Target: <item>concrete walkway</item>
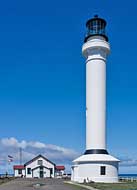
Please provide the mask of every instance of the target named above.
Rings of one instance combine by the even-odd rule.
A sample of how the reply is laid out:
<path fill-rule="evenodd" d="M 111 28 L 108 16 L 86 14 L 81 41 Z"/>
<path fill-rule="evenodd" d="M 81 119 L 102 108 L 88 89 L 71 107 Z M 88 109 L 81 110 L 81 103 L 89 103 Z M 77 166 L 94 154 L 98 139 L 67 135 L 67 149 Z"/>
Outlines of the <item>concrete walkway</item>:
<path fill-rule="evenodd" d="M 83 187 L 80 187 L 76 188 L 76 186 L 73 186 L 69 184 L 65 184 L 62 179 L 26 179 L 18 178 L 20 179 L 16 179 L 8 182 L 1 185 L 0 186 L 0 190 L 77 190 L 75 189 L 80 190 L 87 190 Z"/>

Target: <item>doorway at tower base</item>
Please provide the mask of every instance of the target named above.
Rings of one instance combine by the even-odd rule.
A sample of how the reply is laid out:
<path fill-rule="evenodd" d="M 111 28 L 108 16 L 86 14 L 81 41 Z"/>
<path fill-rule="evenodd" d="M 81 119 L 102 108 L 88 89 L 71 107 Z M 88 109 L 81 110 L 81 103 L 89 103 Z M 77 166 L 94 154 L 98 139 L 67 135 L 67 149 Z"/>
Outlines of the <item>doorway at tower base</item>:
<path fill-rule="evenodd" d="M 87 155 L 83 155 L 73 161 L 73 164 L 71 174 L 71 180 L 75 182 L 82 183 L 87 182 L 94 182 L 113 183 L 117 183 L 118 181 L 118 166 L 119 160 L 110 155 L 104 154 L 89 154 Z"/>

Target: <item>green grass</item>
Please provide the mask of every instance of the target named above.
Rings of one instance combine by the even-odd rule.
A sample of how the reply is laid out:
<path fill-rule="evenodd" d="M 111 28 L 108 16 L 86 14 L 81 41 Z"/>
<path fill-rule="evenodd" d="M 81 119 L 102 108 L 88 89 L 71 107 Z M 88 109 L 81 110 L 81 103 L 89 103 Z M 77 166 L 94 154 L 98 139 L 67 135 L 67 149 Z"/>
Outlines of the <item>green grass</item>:
<path fill-rule="evenodd" d="M 121 183 L 110 184 L 108 183 L 98 183 L 86 184 L 89 186 L 102 190 L 137 190 L 137 182 L 123 182 Z"/>
<path fill-rule="evenodd" d="M 70 189 L 81 190 L 88 190 L 84 188 L 73 184 L 65 183 L 65 185 L 70 186 Z"/>

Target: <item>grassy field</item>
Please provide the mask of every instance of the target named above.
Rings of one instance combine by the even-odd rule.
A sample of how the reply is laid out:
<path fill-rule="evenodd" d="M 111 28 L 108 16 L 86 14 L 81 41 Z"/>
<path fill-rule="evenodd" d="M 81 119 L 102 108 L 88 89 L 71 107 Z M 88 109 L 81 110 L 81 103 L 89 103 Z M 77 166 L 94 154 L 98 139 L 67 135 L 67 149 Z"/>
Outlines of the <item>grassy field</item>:
<path fill-rule="evenodd" d="M 111 184 L 99 183 L 95 183 L 89 184 L 87 185 L 101 190 L 137 190 L 137 182 L 125 182 L 121 183 Z"/>
<path fill-rule="evenodd" d="M 0 185 L 7 182 L 11 180 L 13 180 L 13 178 L 0 178 Z"/>

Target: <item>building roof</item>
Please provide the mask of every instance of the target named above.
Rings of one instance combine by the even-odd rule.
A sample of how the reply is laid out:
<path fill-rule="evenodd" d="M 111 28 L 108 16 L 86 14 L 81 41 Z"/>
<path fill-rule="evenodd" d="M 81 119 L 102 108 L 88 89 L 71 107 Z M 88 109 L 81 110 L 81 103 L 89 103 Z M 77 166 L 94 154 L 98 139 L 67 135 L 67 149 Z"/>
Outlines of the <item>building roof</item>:
<path fill-rule="evenodd" d="M 56 166 L 56 170 L 65 170 L 65 167 L 61 165 L 62 166 Z"/>
<path fill-rule="evenodd" d="M 35 170 L 41 167 L 45 168 L 49 170 L 52 168 L 48 168 L 44 166 L 38 166 L 36 167 L 31 170 Z"/>
<path fill-rule="evenodd" d="M 13 166 L 14 170 L 19 169 L 25 169 L 24 165 L 15 165 Z"/>
<path fill-rule="evenodd" d="M 39 155 L 35 157 L 31 160 L 25 163 L 24 166 L 26 166 L 38 159 L 41 158 L 42 158 L 47 161 L 54 165 L 54 166 L 56 165 L 45 157 L 40 154 Z"/>

